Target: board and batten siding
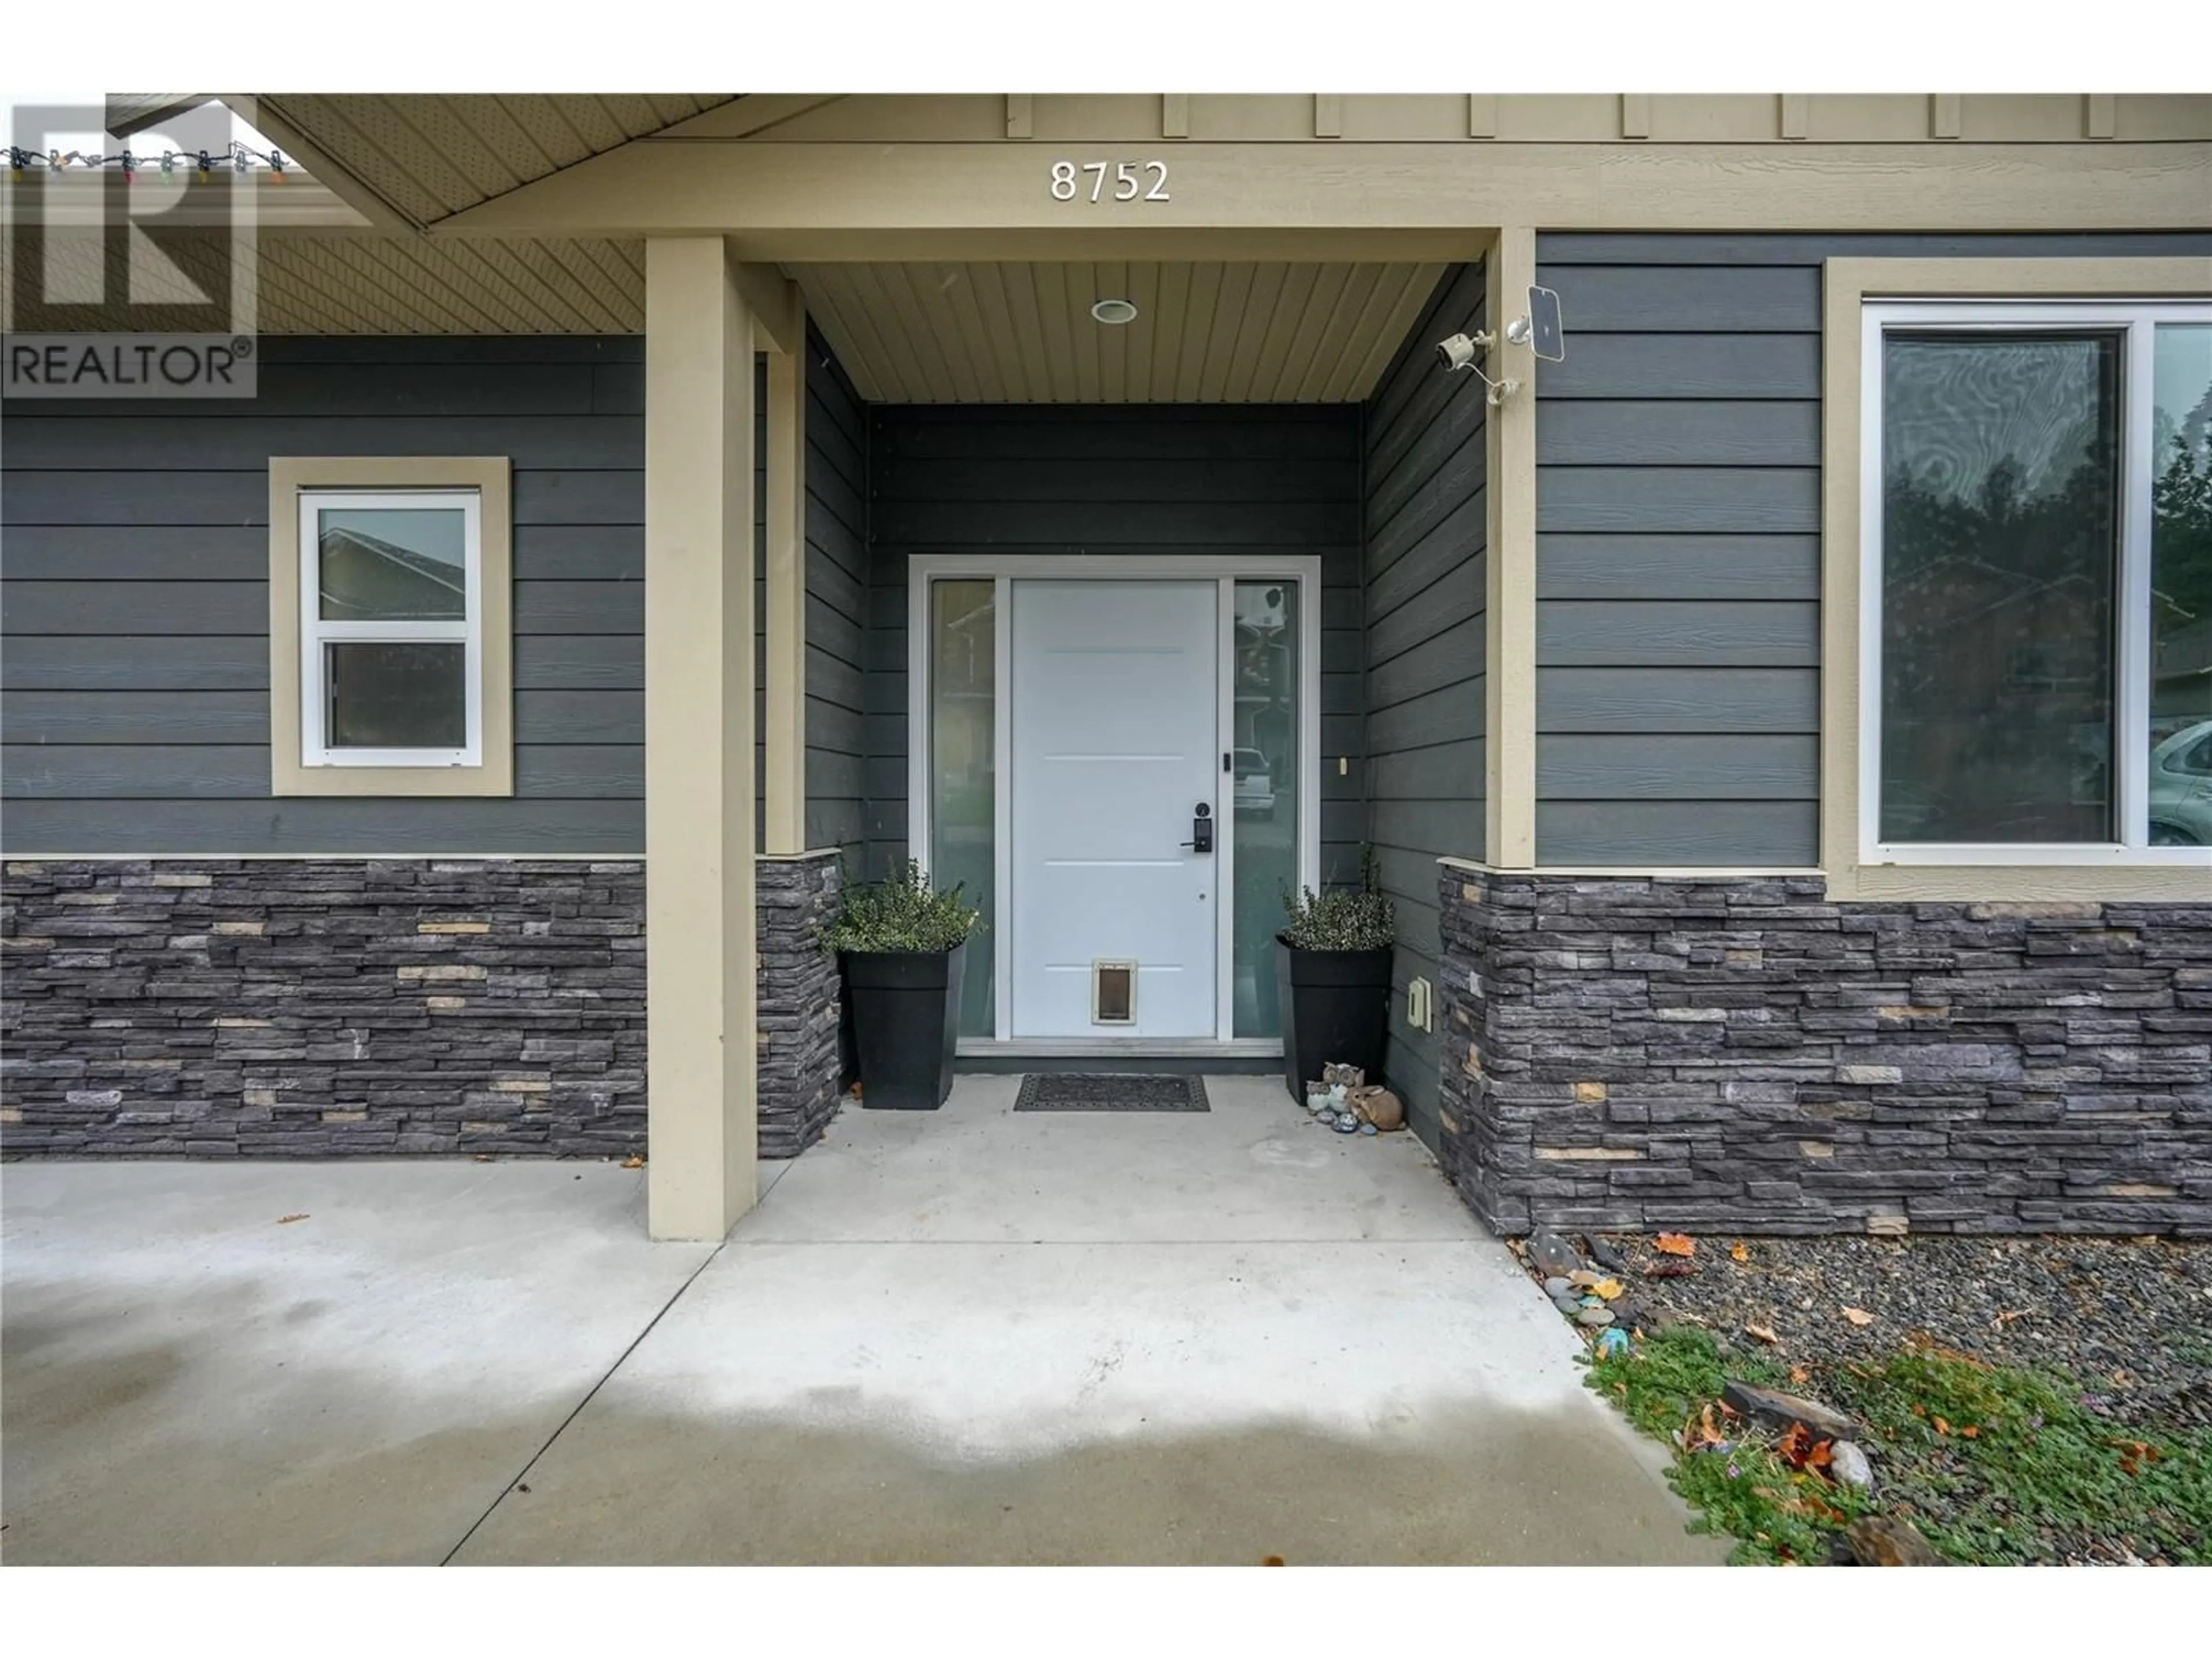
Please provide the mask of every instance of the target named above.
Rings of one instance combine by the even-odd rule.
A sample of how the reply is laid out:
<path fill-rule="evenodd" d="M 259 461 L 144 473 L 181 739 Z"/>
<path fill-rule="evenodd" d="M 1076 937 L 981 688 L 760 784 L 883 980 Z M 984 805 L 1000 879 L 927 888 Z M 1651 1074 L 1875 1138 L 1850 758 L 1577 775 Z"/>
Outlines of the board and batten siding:
<path fill-rule="evenodd" d="M 1437 1142 L 1437 1036 L 1407 1022 L 1406 985 L 1415 977 L 1437 981 L 1441 959 L 1437 859 L 1443 854 L 1480 859 L 1484 851 L 1486 532 L 1484 386 L 1473 374 L 1443 374 L 1435 355 L 1437 339 L 1483 327 L 1484 269 L 1472 264 L 1449 271 L 1363 411 L 1368 834 L 1382 885 L 1395 903 L 1397 939 L 1387 1075 L 1406 1101 L 1412 1126 L 1432 1147 Z"/>
<path fill-rule="evenodd" d="M 1828 257 L 2150 257 L 2212 252 L 2212 237 L 2200 234 L 1554 234 L 1540 236 L 1538 281 L 1560 293 L 1566 330 L 1566 361 L 1540 366 L 1537 435 L 1537 862 L 1549 866 L 1808 866 L 1818 863 L 1821 267 Z"/>
<path fill-rule="evenodd" d="M 879 877 L 908 854 L 908 559 L 920 553 L 1074 555 L 1319 555 L 1322 561 L 1322 769 L 1323 872 L 1333 881 L 1355 873 L 1364 809 L 1358 410 L 1352 405 L 919 406 L 871 405 L 871 550 L 866 676 L 867 872 Z"/>

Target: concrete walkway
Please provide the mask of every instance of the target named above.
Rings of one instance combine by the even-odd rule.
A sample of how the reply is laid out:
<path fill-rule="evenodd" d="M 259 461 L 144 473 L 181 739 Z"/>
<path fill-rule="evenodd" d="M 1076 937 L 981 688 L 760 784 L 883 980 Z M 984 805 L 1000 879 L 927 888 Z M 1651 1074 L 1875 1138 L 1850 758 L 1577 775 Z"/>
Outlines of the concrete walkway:
<path fill-rule="evenodd" d="M 1207 1115 L 1012 1114 L 1017 1079 L 967 1078 L 938 1115 L 843 1112 L 823 1146 L 764 1172 L 773 1188 L 720 1249 L 643 1241 L 641 1176 L 604 1164 L 13 1164 L 0 1171 L 0 1413 L 8 1562 L 1710 1562 L 1724 1546 L 1686 1535 L 1658 1456 L 1581 1386 L 1572 1333 L 1462 1207 L 1410 1137 L 1345 1139 L 1307 1122 L 1272 1081 L 1214 1079 Z"/>

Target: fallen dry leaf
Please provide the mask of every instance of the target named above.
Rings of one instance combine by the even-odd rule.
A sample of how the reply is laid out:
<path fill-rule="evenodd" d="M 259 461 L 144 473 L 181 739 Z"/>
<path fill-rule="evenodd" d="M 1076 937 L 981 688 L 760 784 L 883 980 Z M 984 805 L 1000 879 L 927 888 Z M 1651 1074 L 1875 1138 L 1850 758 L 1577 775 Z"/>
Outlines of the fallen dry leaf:
<path fill-rule="evenodd" d="M 1790 1372 L 1790 1380 L 1793 1386 L 1803 1386 L 1810 1381 L 1810 1374 L 1808 1369 L 1801 1364 L 1792 1364 Z"/>
<path fill-rule="evenodd" d="M 1950 1425 L 1942 1415 L 1932 1415 L 1929 1419 L 1939 1436 L 1948 1436 L 1950 1432 Z"/>
<path fill-rule="evenodd" d="M 482 1164 L 488 1164 L 494 1161 L 491 1155 L 485 1153 L 474 1154 L 471 1161 Z"/>
<path fill-rule="evenodd" d="M 1733 1260 L 1739 1263 L 1747 1262 L 1749 1256 L 1747 1247 L 1742 1241 L 1738 1241 L 1731 1247 L 1730 1255 Z"/>
<path fill-rule="evenodd" d="M 644 1168 L 645 1159 L 641 1157 L 634 1155 L 623 1160 L 620 1168 L 626 1170 L 635 1170 Z"/>
<path fill-rule="evenodd" d="M 1607 1301 L 1617 1299 L 1625 1293 L 1625 1285 L 1616 1279 L 1608 1278 L 1600 1281 L 1589 1287 L 1593 1293 Z"/>
<path fill-rule="evenodd" d="M 1654 1240 L 1654 1249 L 1662 1254 L 1686 1258 L 1695 1254 L 1695 1241 L 1688 1236 L 1678 1233 L 1661 1232 Z"/>
<path fill-rule="evenodd" d="M 1779 1343 L 1778 1334 L 1770 1328 L 1755 1323 L 1747 1322 L 1743 1328 L 1746 1334 L 1761 1341 L 1771 1345 Z"/>
<path fill-rule="evenodd" d="M 2007 1324 L 2025 1315 L 2027 1310 L 2001 1310 L 1996 1316 L 1995 1323 Z"/>
<path fill-rule="evenodd" d="M 1700 1271 L 1693 1261 L 1678 1259 L 1664 1259 L 1647 1263 L 1644 1268 L 1644 1276 L 1656 1279 L 1668 1279 L 1692 1276 Z"/>
<path fill-rule="evenodd" d="M 309 1212 L 297 1212 L 282 1216 L 278 1219 L 276 1224 L 287 1224 L 309 1218 Z"/>
<path fill-rule="evenodd" d="M 1962 1437 L 1970 1439 L 1978 1437 L 1978 1425 L 1964 1425 L 1960 1431 Z"/>
<path fill-rule="evenodd" d="M 1267 1567 L 1283 1567 L 1285 1564 L 1285 1559 L 1281 1555 L 1269 1554 L 1263 1557 L 1261 1565 Z"/>
<path fill-rule="evenodd" d="M 1863 1328 L 1874 1322 L 1875 1315 L 1866 1310 L 1855 1307 L 1846 1306 L 1841 1310 L 1843 1316 L 1854 1325 Z"/>

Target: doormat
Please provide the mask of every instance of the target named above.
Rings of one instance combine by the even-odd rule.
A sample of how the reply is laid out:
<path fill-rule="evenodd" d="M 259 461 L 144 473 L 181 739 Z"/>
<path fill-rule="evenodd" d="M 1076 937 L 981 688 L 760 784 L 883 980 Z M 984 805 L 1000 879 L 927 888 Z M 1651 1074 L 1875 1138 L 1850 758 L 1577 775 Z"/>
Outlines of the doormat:
<path fill-rule="evenodd" d="M 1210 1110 L 1203 1079 L 1194 1075 L 1078 1073 L 1025 1074 L 1014 1109 L 1018 1111 L 1099 1112 L 1206 1112 Z"/>

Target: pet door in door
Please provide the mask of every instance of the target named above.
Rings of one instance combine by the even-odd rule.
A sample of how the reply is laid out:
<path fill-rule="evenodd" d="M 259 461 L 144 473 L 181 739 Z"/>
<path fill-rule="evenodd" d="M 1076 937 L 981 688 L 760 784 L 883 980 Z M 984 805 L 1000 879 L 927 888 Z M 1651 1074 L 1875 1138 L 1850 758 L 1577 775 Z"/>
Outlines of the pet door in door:
<path fill-rule="evenodd" d="M 1135 1022 L 1134 995 L 1137 965 L 1133 961 L 1095 960 L 1092 964 L 1092 1023 L 1098 1024 L 1132 1024 Z"/>

